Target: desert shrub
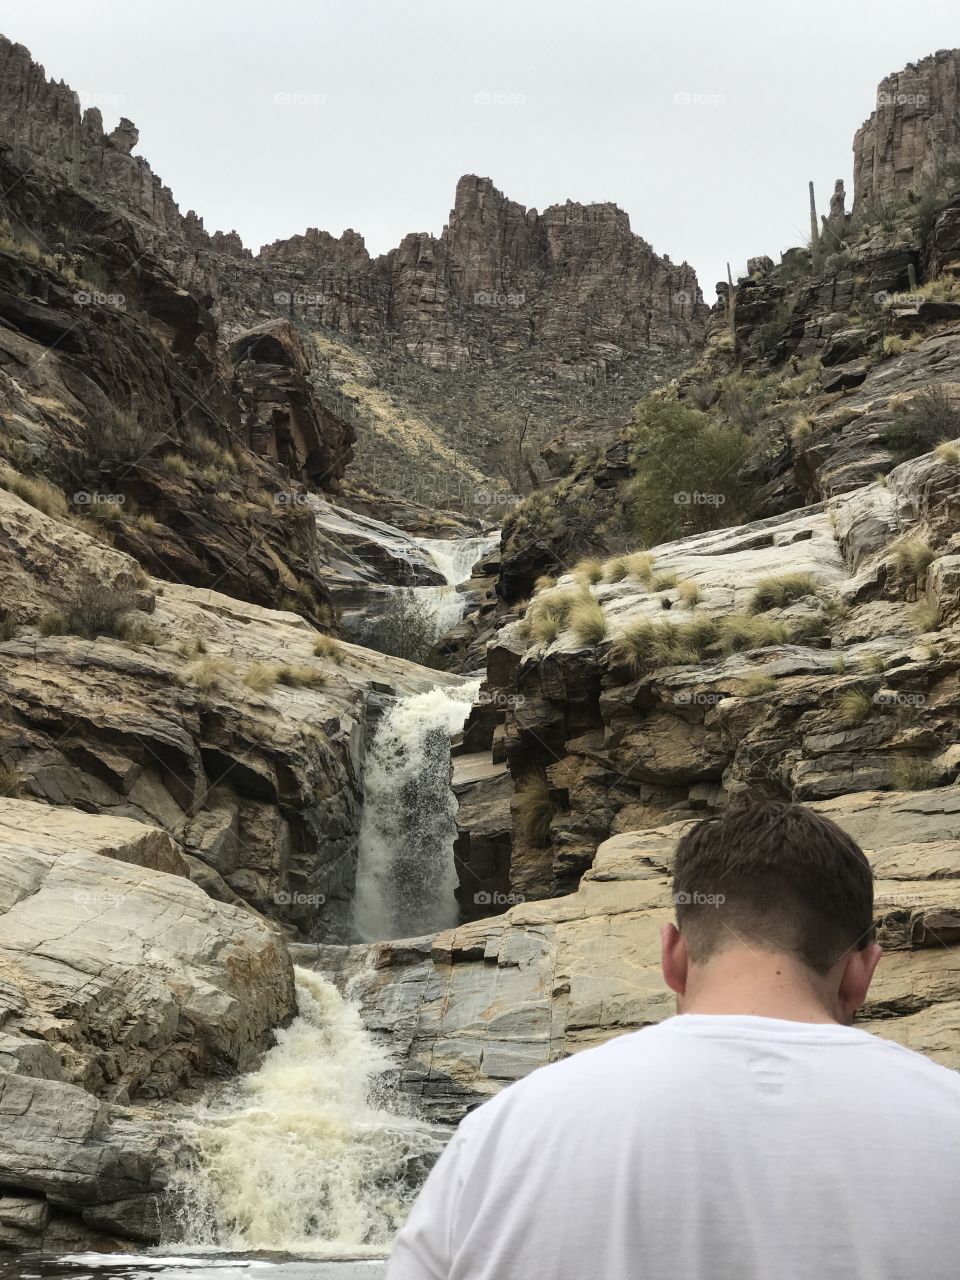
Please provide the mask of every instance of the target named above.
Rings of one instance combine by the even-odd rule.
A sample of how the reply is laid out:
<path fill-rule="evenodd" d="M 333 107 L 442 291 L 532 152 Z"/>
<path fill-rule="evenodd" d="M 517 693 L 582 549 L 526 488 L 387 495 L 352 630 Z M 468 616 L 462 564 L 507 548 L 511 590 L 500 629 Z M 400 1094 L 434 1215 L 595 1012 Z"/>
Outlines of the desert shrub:
<path fill-rule="evenodd" d="M 323 686 L 326 682 L 327 677 L 322 670 L 299 664 L 295 665 L 282 664 L 276 668 L 276 679 L 279 684 L 290 687 L 317 688 Z"/>
<path fill-rule="evenodd" d="M 742 522 L 752 514 L 750 488 L 738 478 L 738 472 L 751 455 L 751 443 L 744 431 L 718 425 L 705 414 L 672 401 L 649 398 L 638 406 L 630 434 L 635 477 L 624 488 L 623 499 L 627 525 L 648 544 L 663 542 L 690 533 Z"/>
<path fill-rule="evenodd" d="M 339 666 L 343 664 L 346 658 L 346 654 L 340 643 L 333 637 L 326 635 L 321 635 L 316 640 L 313 651 L 314 656 L 330 660 Z"/>
<path fill-rule="evenodd" d="M 436 620 L 412 588 L 402 588 L 392 592 L 385 607 L 366 637 L 366 643 L 371 647 L 385 653 L 418 663 L 426 662 L 438 638 L 438 630 Z"/>
<path fill-rule="evenodd" d="M 278 669 L 275 665 L 264 663 L 255 663 L 248 668 L 243 677 L 243 685 L 257 692 L 264 692 L 270 689 L 277 683 L 279 674 Z"/>
<path fill-rule="evenodd" d="M 686 622 L 677 623 L 667 620 L 657 623 L 647 619 L 641 619 L 627 625 L 616 639 L 615 653 L 637 674 L 667 666 L 692 665 L 702 661 L 706 650 L 718 639 L 719 629 L 716 620 L 701 614 Z"/>
<path fill-rule="evenodd" d="M 941 626 L 941 618 L 939 610 L 936 605 L 925 602 L 921 602 L 916 605 L 912 615 L 913 623 L 919 633 L 923 633 L 936 630 Z"/>
<path fill-rule="evenodd" d="M 938 443 L 956 438 L 960 433 L 960 407 L 949 389 L 941 382 L 933 382 L 915 395 L 899 412 L 893 420 L 882 432 L 882 441 L 891 452 L 902 459 L 918 456 L 933 449 Z"/>
<path fill-rule="evenodd" d="M 550 826 L 558 807 L 544 778 L 537 774 L 529 774 L 518 782 L 514 804 L 519 832 L 528 843 L 542 848 L 548 844 L 550 836 Z"/>
<path fill-rule="evenodd" d="M 676 586 L 678 581 L 678 574 L 674 572 L 666 572 L 653 575 L 649 584 L 650 590 L 654 592 L 662 592 L 670 589 Z"/>
<path fill-rule="evenodd" d="M 26 477 L 12 468 L 0 465 L 0 488 L 5 489 L 45 514 L 54 518 L 66 515 L 68 508 L 67 500 L 62 492 L 43 477 Z"/>
<path fill-rule="evenodd" d="M 755 673 L 745 678 L 741 685 L 741 691 L 746 697 L 758 696 L 772 691 L 776 686 L 776 679 L 771 675 L 764 673 Z"/>
<path fill-rule="evenodd" d="M 555 612 L 548 610 L 544 610 L 535 614 L 530 620 L 530 635 L 541 644 L 548 646 L 558 638 L 564 628 L 560 617 Z"/>
<path fill-rule="evenodd" d="M 144 646 L 155 647 L 163 642 L 163 633 L 155 626 L 149 622 L 145 616 L 136 612 L 123 617 L 118 624 L 116 634 L 118 638 L 134 647 Z"/>
<path fill-rule="evenodd" d="M 875 674 L 880 674 L 886 670 L 887 662 L 885 655 L 877 653 L 868 653 L 862 659 L 862 666 L 865 671 Z"/>
<path fill-rule="evenodd" d="M 624 557 L 618 557 L 606 562 L 603 567 L 603 580 L 608 583 L 615 583 L 621 581 L 628 576 L 629 571 L 626 558 Z"/>
<path fill-rule="evenodd" d="M 188 667 L 185 673 L 186 681 L 203 693 L 219 687 L 230 676 L 234 675 L 234 664 L 228 660 L 223 658 L 204 658 Z"/>
<path fill-rule="evenodd" d="M 61 615 L 65 632 L 92 639 L 102 635 L 123 638 L 124 621 L 137 607 L 138 593 L 132 585 L 110 584 L 95 580 L 88 579 L 77 586 L 66 601 Z M 56 634 L 53 630 L 45 634 Z"/>
<path fill-rule="evenodd" d="M 679 582 L 677 586 L 678 595 L 681 602 L 688 608 L 692 608 L 701 601 L 701 593 L 698 584 L 692 580 L 687 579 Z"/>
<path fill-rule="evenodd" d="M 599 583 L 604 578 L 604 566 L 598 559 L 586 559 L 579 562 L 573 570 L 574 576 L 581 581 L 591 585 Z"/>
<path fill-rule="evenodd" d="M 843 724 L 852 727 L 863 723 L 869 716 L 873 705 L 870 695 L 863 689 L 858 687 L 842 691 L 837 698 L 836 703 L 839 717 Z"/>
<path fill-rule="evenodd" d="M 556 586 L 557 579 L 549 575 L 542 575 L 535 580 L 534 589 L 537 592 L 549 590 Z"/>
<path fill-rule="evenodd" d="M 17 798 L 21 795 L 22 780 L 18 769 L 6 761 L 0 759 L 0 797 L 9 798 Z"/>
<path fill-rule="evenodd" d="M 84 450 L 91 463 L 107 462 L 135 464 L 148 456 L 152 450 L 170 439 L 165 433 L 145 424 L 133 412 L 108 410 L 86 428 Z"/>
<path fill-rule="evenodd" d="M 171 452 L 163 456 L 160 460 L 160 465 L 162 469 L 170 474 L 186 477 L 190 475 L 192 470 L 190 465 L 186 458 L 181 454 L 176 452 Z"/>
<path fill-rule="evenodd" d="M 765 577 L 759 581 L 752 594 L 749 607 L 752 613 L 761 613 L 774 608 L 783 608 L 796 600 L 808 595 L 816 595 L 818 591 L 817 583 L 813 574 L 805 572 L 797 572 Z"/>
<path fill-rule="evenodd" d="M 17 630 L 17 624 L 15 620 L 11 615 L 8 615 L 0 621 L 0 643 L 8 641 L 14 638 Z"/>
<path fill-rule="evenodd" d="M 943 442 L 936 447 L 934 452 L 939 460 L 949 465 L 956 467 L 960 467 L 960 446 L 954 442 Z"/>
<path fill-rule="evenodd" d="M 920 790 L 929 789 L 936 786 L 938 781 L 936 771 L 931 762 L 921 757 L 904 755 L 896 758 L 891 765 L 891 780 L 895 790 Z"/>
<path fill-rule="evenodd" d="M 644 551 L 639 551 L 624 557 L 628 575 L 648 583 L 652 577 L 654 561 L 654 557 L 651 553 Z"/>
<path fill-rule="evenodd" d="M 899 572 L 905 576 L 915 579 L 922 578 L 930 565 L 937 557 L 937 553 L 924 539 L 917 537 L 901 539 L 894 549 L 894 562 Z"/>
<path fill-rule="evenodd" d="M 585 646 L 596 646 L 606 635 L 606 620 L 602 607 L 594 600 L 582 600 L 571 608 L 569 619 L 569 627 L 578 643 Z"/>
<path fill-rule="evenodd" d="M 720 640 L 723 651 L 728 654 L 758 648 L 769 647 L 789 643 L 790 635 L 786 623 L 768 618 L 763 615 L 756 615 L 744 613 L 733 613 L 723 617 L 719 622 Z"/>

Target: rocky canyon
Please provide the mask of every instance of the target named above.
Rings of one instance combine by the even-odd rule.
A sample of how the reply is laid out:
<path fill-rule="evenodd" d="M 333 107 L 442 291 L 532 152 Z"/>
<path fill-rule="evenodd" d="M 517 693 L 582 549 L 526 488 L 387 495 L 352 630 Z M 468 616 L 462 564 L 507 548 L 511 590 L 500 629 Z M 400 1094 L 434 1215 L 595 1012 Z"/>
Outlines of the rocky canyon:
<path fill-rule="evenodd" d="M 320 1243 L 382 1255 L 443 1140 L 469 1109 L 535 1068 L 671 1014 L 655 937 L 672 910 L 670 875 L 676 840 L 695 821 L 747 796 L 795 798 L 830 816 L 865 848 L 876 877 L 876 925 L 887 956 L 860 1020 L 868 1028 L 960 1070 L 960 50 L 939 52 L 881 81 L 876 107 L 854 137 L 852 209 L 840 180 L 802 246 L 752 260 L 705 305 L 693 267 L 656 253 L 614 203 L 522 207 L 483 176 L 461 177 L 446 226 L 371 257 L 359 232 L 309 229 L 257 249 L 185 212 L 139 152 L 139 130 L 125 117 L 111 131 L 19 43 L 0 37 L 0 1249 L 55 1252 L 160 1244 L 301 1251 Z M 359 1173 L 350 1159 L 361 1131 L 372 1154 Z"/>

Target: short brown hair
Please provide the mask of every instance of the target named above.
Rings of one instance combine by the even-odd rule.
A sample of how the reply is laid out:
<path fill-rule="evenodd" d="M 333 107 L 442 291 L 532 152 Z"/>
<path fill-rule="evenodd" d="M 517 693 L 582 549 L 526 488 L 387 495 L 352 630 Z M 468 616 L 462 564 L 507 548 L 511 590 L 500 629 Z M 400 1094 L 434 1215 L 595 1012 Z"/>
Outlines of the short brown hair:
<path fill-rule="evenodd" d="M 675 858 L 673 891 L 678 923 L 695 961 L 703 962 L 726 943 L 739 940 L 793 955 L 818 973 L 825 973 L 851 948 L 864 948 L 873 937 L 873 874 L 861 847 L 832 821 L 798 804 L 760 801 L 700 822 L 680 839 Z"/>

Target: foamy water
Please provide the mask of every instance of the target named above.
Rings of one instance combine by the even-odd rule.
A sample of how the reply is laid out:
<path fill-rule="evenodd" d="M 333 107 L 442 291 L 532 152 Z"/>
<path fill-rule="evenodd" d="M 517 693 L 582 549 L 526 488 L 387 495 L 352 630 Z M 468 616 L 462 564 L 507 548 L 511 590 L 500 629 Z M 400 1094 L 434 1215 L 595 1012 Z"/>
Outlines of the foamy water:
<path fill-rule="evenodd" d="M 423 1177 L 446 1138 L 404 1110 L 401 1101 L 386 1102 L 381 1080 L 392 1064 L 388 1050 L 376 1044 L 364 1028 L 358 1010 L 321 974 L 296 969 L 298 1015 L 288 1028 L 276 1031 L 277 1044 L 267 1052 L 259 1070 L 241 1079 L 228 1096 L 197 1112 L 189 1139 L 196 1153 L 194 1166 L 183 1179 L 185 1239 L 190 1247 L 217 1247 L 235 1251 L 276 1250 L 297 1254 L 357 1255 L 385 1253 L 408 1211 Z"/>

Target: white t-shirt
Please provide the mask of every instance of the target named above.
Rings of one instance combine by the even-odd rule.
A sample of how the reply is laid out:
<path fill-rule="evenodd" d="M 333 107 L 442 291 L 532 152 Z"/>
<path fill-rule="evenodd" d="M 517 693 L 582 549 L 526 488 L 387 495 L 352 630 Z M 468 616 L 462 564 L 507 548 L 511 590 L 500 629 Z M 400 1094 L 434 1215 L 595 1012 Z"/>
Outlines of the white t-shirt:
<path fill-rule="evenodd" d="M 956 1280 L 960 1273 L 960 1075 L 858 1029 L 747 1016 L 682 1015 L 536 1071 L 466 1117 L 429 1177 L 394 1247 L 387 1280 L 769 1280 Z"/>

